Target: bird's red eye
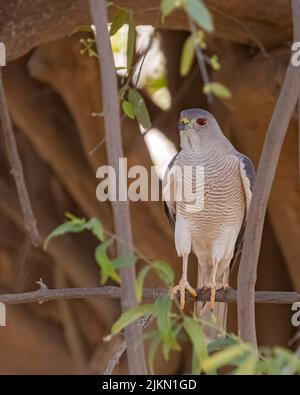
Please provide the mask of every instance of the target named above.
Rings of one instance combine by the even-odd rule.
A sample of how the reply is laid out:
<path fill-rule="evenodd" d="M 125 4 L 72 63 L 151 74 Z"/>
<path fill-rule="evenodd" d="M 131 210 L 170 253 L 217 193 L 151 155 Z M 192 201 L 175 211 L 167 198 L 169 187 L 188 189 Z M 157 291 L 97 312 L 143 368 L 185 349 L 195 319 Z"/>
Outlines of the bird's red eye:
<path fill-rule="evenodd" d="M 207 120 L 204 118 L 197 118 L 196 121 L 198 125 L 202 126 L 206 126 L 207 124 Z"/>

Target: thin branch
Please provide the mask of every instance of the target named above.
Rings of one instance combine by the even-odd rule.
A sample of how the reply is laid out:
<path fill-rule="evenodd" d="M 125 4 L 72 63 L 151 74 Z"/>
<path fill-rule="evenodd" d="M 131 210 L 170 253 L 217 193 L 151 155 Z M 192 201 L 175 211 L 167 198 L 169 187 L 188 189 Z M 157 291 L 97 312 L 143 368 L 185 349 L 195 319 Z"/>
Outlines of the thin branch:
<path fill-rule="evenodd" d="M 119 183 L 119 176 L 122 169 L 119 169 L 119 158 L 124 157 L 122 143 L 120 117 L 120 110 L 116 76 L 112 51 L 108 30 L 108 19 L 107 15 L 106 2 L 99 0 L 90 0 L 90 6 L 92 19 L 96 29 L 96 45 L 101 62 L 99 62 L 103 103 L 105 132 L 107 153 L 109 165 L 115 169 L 117 174 L 117 186 Z M 128 200 L 124 201 L 120 201 L 112 202 L 115 232 L 117 236 L 123 239 L 126 243 L 120 243 L 117 238 L 116 243 L 118 256 L 133 255 L 131 226 Z M 141 330 L 137 321 L 126 328 L 125 333 L 125 337 L 128 345 L 127 350 L 129 370 L 129 374 L 147 374 L 147 370 Z M 121 280 L 121 302 L 123 312 L 137 304 L 135 296 L 135 267 L 128 267 L 120 270 Z"/>
<path fill-rule="evenodd" d="M 40 289 L 30 292 L 7 294 L 0 295 L 0 302 L 8 305 L 34 303 L 42 303 L 56 300 L 73 299 L 83 299 L 91 297 L 101 297 L 119 299 L 121 295 L 121 288 L 116 286 L 108 286 L 89 288 L 77 288 L 49 289 L 45 286 Z M 296 302 L 300 302 L 300 292 L 285 292 L 257 291 L 255 294 L 255 303 L 272 304 L 292 304 Z M 144 288 L 142 293 L 144 301 L 155 301 L 158 297 L 166 295 L 169 293 L 168 289 L 162 288 Z M 237 299 L 237 291 L 231 288 L 226 291 L 222 290 L 216 290 L 216 302 L 236 303 Z M 197 300 L 202 301 L 210 301 L 210 291 L 203 292 L 201 289 L 197 289 Z M 185 299 L 190 302 L 194 301 L 194 298 L 187 294 Z"/>
<path fill-rule="evenodd" d="M 238 317 L 239 331 L 243 340 L 250 343 L 257 348 L 257 342 L 255 324 L 255 286 L 257 275 L 257 265 L 259 256 L 263 226 L 267 204 L 275 174 L 276 169 L 281 149 L 287 130 L 289 123 L 296 105 L 300 90 L 300 67 L 295 67 L 290 64 L 288 67 L 284 82 L 271 119 L 265 139 L 264 145 L 259 165 L 247 222 L 245 233 L 244 244 L 238 277 Z M 294 41 L 300 41 L 300 0 L 293 0 Z"/>
<path fill-rule="evenodd" d="M 116 365 L 119 364 L 119 361 L 121 357 L 125 351 L 127 347 L 126 339 L 122 341 L 122 342 L 113 354 L 110 360 L 109 361 L 107 366 L 103 373 L 103 375 L 111 375 Z M 144 329 L 148 327 L 152 322 L 154 320 L 154 316 L 152 315 L 147 315 L 140 320 L 139 324 L 142 329 Z"/>
<path fill-rule="evenodd" d="M 198 64 L 203 81 L 204 86 L 210 82 L 209 76 L 205 62 L 204 56 L 202 50 L 200 46 L 196 40 L 196 36 L 197 30 L 193 22 L 190 17 L 189 20 L 189 25 L 191 33 L 192 35 L 193 33 L 195 50 Z M 209 105 L 213 103 L 213 97 L 211 92 L 210 91 L 207 95 L 207 101 Z"/>
<path fill-rule="evenodd" d="M 2 75 L 2 71 L 0 66 L 0 115 L 5 144 L 7 153 L 11 168 L 11 173 L 14 178 L 20 203 L 22 209 L 24 220 L 25 229 L 29 234 L 33 245 L 37 247 L 41 245 L 41 238 L 36 223 L 36 219 L 33 212 L 28 192 L 26 185 L 21 161 L 19 155 L 9 112 L 4 89 Z"/>

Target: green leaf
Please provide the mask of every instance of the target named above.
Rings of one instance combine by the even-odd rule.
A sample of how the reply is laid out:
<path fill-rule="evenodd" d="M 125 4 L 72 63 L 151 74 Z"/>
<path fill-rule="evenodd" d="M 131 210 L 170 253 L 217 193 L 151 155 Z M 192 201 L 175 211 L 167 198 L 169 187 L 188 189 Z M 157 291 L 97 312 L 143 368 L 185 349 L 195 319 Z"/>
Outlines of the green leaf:
<path fill-rule="evenodd" d="M 92 232 L 94 236 L 96 236 L 100 241 L 104 241 L 105 237 L 104 232 L 104 228 L 101 222 L 96 218 L 91 218 L 85 225 L 85 229 L 86 229 Z"/>
<path fill-rule="evenodd" d="M 123 110 L 123 111 L 128 118 L 133 119 L 135 118 L 135 116 L 133 108 L 130 102 L 125 100 L 123 100 L 121 105 Z"/>
<path fill-rule="evenodd" d="M 131 15 L 131 17 L 128 22 L 128 28 L 127 47 L 127 70 L 129 70 L 131 66 L 133 59 L 135 51 L 135 24 Z"/>
<path fill-rule="evenodd" d="M 176 0 L 161 0 L 160 7 L 162 18 L 163 23 L 165 18 L 165 17 L 169 15 L 174 9 L 176 6 Z"/>
<path fill-rule="evenodd" d="M 110 261 L 112 262 L 112 266 L 116 269 L 121 269 L 121 268 L 133 266 L 136 262 L 138 258 L 135 256 L 120 256 Z"/>
<path fill-rule="evenodd" d="M 256 371 L 256 366 L 258 358 L 256 357 L 258 356 L 253 353 L 250 353 L 239 365 L 234 371 L 233 374 L 236 375 L 254 375 Z"/>
<path fill-rule="evenodd" d="M 202 367 L 205 372 L 209 372 L 209 371 L 218 369 L 220 367 L 230 364 L 231 361 L 238 357 L 239 357 L 249 351 L 250 347 L 244 344 L 237 344 L 215 353 L 207 358 L 203 361 L 202 362 Z"/>
<path fill-rule="evenodd" d="M 194 348 L 196 356 L 198 360 L 199 365 L 199 369 L 200 369 L 203 363 L 203 361 L 207 358 L 208 354 L 204 335 L 202 327 L 200 323 L 195 319 L 191 317 L 185 316 L 184 317 L 183 326 L 190 338 Z"/>
<path fill-rule="evenodd" d="M 172 349 L 177 351 L 181 350 L 176 338 L 175 332 L 173 331 L 171 319 L 171 308 L 172 302 L 169 296 L 163 296 L 156 300 L 155 304 L 155 308 L 157 319 L 157 324 L 161 339 L 163 342 L 163 353 L 166 360 L 168 360 L 169 349 Z"/>
<path fill-rule="evenodd" d="M 112 327 L 111 331 L 111 335 L 105 338 L 105 340 L 109 340 L 109 338 L 113 335 L 118 333 L 124 329 L 127 326 L 141 317 L 148 314 L 154 314 L 155 312 L 155 308 L 153 304 L 144 304 L 132 308 L 121 314 L 120 318 L 116 321 Z"/>
<path fill-rule="evenodd" d="M 195 56 L 194 39 L 193 35 L 190 35 L 185 41 L 183 47 L 181 55 L 180 64 L 180 75 L 182 76 L 186 76 L 189 72 L 192 66 L 194 59 Z"/>
<path fill-rule="evenodd" d="M 203 88 L 203 93 L 206 94 L 212 93 L 217 96 L 221 98 L 227 99 L 231 97 L 231 93 L 229 89 L 222 84 L 217 82 L 209 82 L 211 83 L 206 83 Z"/>
<path fill-rule="evenodd" d="M 152 263 L 152 265 L 156 272 L 159 278 L 166 283 L 167 286 L 171 286 L 173 284 L 174 280 L 174 273 L 172 267 L 166 262 L 161 260 L 157 260 Z"/>
<path fill-rule="evenodd" d="M 87 222 L 85 218 L 79 218 L 72 214 L 67 212 L 65 215 L 68 221 L 60 225 L 52 231 L 46 240 L 44 244 L 44 248 L 46 249 L 48 243 L 52 238 L 57 237 L 63 235 L 67 233 L 78 233 L 87 230 L 91 231 L 100 241 L 104 241 L 105 238 L 104 233 L 104 229 L 102 223 L 96 218 L 92 218 Z"/>
<path fill-rule="evenodd" d="M 145 129 L 149 129 L 151 127 L 151 123 L 148 111 L 143 98 L 139 92 L 135 89 L 129 89 L 128 96 L 129 101 L 133 107 L 134 113 L 138 121 Z"/>
<path fill-rule="evenodd" d="M 109 277 L 113 279 L 115 281 L 120 283 L 120 277 L 113 266 L 112 261 L 108 258 L 107 253 L 107 248 L 113 243 L 113 239 L 110 239 L 105 241 L 98 246 L 95 251 L 95 257 L 96 261 L 101 269 L 101 279 L 100 281 L 102 286 L 105 283 Z"/>
<path fill-rule="evenodd" d="M 217 338 L 208 344 L 207 349 L 208 347 L 208 352 L 209 354 L 215 351 L 221 350 L 228 346 L 230 346 L 238 343 L 233 339 L 229 337 L 225 337 L 225 338 L 220 337 L 218 338 Z"/>
<path fill-rule="evenodd" d="M 137 301 L 140 302 L 142 298 L 142 291 L 145 278 L 148 272 L 149 272 L 151 268 L 150 264 L 149 266 L 146 266 L 142 269 L 139 272 L 136 279 L 136 285 L 135 292 Z"/>
<path fill-rule="evenodd" d="M 158 76 L 149 76 L 147 79 L 146 84 L 147 88 L 153 92 L 155 92 L 165 87 L 167 87 L 167 79 L 165 74 L 162 74 Z"/>
<path fill-rule="evenodd" d="M 44 249 L 46 250 L 47 247 L 50 240 L 56 237 L 63 235 L 67 233 L 78 233 L 84 230 L 85 228 L 85 219 L 78 220 L 77 218 L 76 220 L 71 220 L 67 222 L 60 225 L 52 231 L 46 239 L 44 243 Z"/>
<path fill-rule="evenodd" d="M 123 25 L 128 23 L 130 16 L 129 12 L 127 10 L 123 9 L 119 9 L 116 14 L 112 22 L 110 29 L 110 36 L 112 36 L 118 32 L 118 31 Z"/>
<path fill-rule="evenodd" d="M 191 18 L 200 26 L 205 30 L 209 32 L 213 32 L 213 24 L 210 12 L 209 11 L 202 1 L 203 0 L 186 0 L 183 4 L 183 6 L 186 11 Z"/>
<path fill-rule="evenodd" d="M 218 56 L 215 54 L 211 56 L 210 60 L 210 64 L 213 69 L 213 70 L 218 71 L 221 67 L 221 66 L 219 62 Z"/>
<path fill-rule="evenodd" d="M 76 27 L 69 35 L 70 36 L 78 32 L 93 32 L 92 26 L 90 25 L 80 25 Z"/>
<path fill-rule="evenodd" d="M 150 340 L 154 338 L 158 332 L 156 331 L 158 330 L 148 330 L 147 332 L 143 333 L 143 340 Z"/>
<path fill-rule="evenodd" d="M 152 339 L 152 340 L 149 347 L 148 354 L 148 358 L 147 358 L 149 370 L 152 375 L 154 374 L 154 360 L 160 341 L 160 335 L 158 332 Z"/>

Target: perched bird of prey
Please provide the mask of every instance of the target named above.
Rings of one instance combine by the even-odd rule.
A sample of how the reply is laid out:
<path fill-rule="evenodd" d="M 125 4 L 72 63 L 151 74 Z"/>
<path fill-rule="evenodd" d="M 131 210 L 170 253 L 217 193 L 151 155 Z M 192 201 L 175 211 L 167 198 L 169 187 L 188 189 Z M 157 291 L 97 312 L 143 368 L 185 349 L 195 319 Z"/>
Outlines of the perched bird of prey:
<path fill-rule="evenodd" d="M 242 240 L 246 216 L 249 208 L 255 176 L 254 168 L 250 159 L 246 156 L 238 152 L 223 134 L 214 116 L 207 111 L 200 109 L 189 109 L 181 112 L 179 125 L 181 150 L 175 156 L 170 163 L 163 181 L 163 187 L 164 209 L 170 223 L 175 230 L 175 244 L 178 256 L 183 258 L 183 272 L 180 282 L 172 291 L 173 297 L 178 291 L 180 295 L 180 307 L 184 309 L 185 299 L 185 289 L 196 297 L 196 292 L 190 285 L 187 278 L 188 258 L 192 250 L 198 259 L 198 275 L 197 288 L 210 289 L 211 293 L 209 306 L 199 302 L 196 306 L 196 315 L 203 319 L 209 316 L 212 309 L 220 325 L 226 325 L 226 318 L 227 306 L 223 303 L 215 303 L 215 290 L 228 287 L 230 264 Z"/>

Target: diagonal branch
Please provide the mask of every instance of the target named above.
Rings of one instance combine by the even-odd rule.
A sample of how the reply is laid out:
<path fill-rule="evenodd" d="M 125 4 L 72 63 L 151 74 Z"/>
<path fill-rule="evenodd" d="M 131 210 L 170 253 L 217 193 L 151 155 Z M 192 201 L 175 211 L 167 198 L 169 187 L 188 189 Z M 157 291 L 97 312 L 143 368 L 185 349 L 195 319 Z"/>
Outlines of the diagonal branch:
<path fill-rule="evenodd" d="M 112 373 L 117 364 L 119 364 L 120 359 L 125 351 L 127 347 L 127 345 L 126 340 L 123 340 L 119 346 L 118 344 L 118 346 L 110 359 L 104 371 L 103 370 L 103 375 L 112 375 Z M 151 315 L 147 315 L 140 320 L 139 324 L 142 329 L 144 329 L 148 327 L 152 322 L 155 316 Z"/>
<path fill-rule="evenodd" d="M 122 143 L 120 117 L 120 110 L 116 76 L 112 51 L 108 31 L 108 19 L 107 15 L 106 2 L 101 0 L 90 0 L 90 7 L 93 22 L 96 28 L 96 43 L 99 56 L 101 60 L 99 64 L 100 70 L 104 115 L 104 119 L 107 153 L 109 165 L 115 169 L 117 176 L 117 180 L 116 185 L 119 185 L 119 159 L 124 157 Z M 115 234 L 126 242 L 121 244 L 117 239 L 116 243 L 118 256 L 133 255 L 131 225 L 128 201 L 117 201 L 112 203 L 114 222 Z M 144 350 L 142 339 L 142 332 L 137 321 L 128 327 L 125 331 L 125 336 L 127 344 L 127 351 L 129 370 L 130 374 L 147 374 Z M 128 267 L 120 270 L 121 278 L 121 303 L 123 312 L 136 305 L 135 292 L 135 267 Z"/>
<path fill-rule="evenodd" d="M 275 174 L 276 169 L 281 149 L 287 130 L 289 123 L 296 105 L 300 90 L 300 67 L 295 67 L 290 64 L 288 67 L 284 82 L 277 102 L 268 128 L 259 165 L 245 232 L 244 244 L 238 277 L 238 321 L 240 334 L 243 340 L 248 342 L 257 348 L 257 342 L 255 324 L 255 286 L 257 274 L 257 267 L 260 249 L 262 233 L 267 204 Z M 300 0 L 293 0 L 294 41 L 300 41 Z"/>
<path fill-rule="evenodd" d="M 7 103 L 3 83 L 1 66 L 0 69 L 0 115 L 5 144 L 7 153 L 11 168 L 11 173 L 15 181 L 16 186 L 19 199 L 23 214 L 25 227 L 30 236 L 32 244 L 37 247 L 41 245 L 41 238 L 36 223 L 36 219 L 33 212 L 29 196 L 24 177 L 23 170 L 17 147 L 17 146 L 10 117 Z"/>
<path fill-rule="evenodd" d="M 196 39 L 196 36 L 197 30 L 191 18 L 189 16 L 189 25 L 191 33 L 194 37 L 194 43 L 196 56 L 199 68 L 202 78 L 203 82 L 203 86 L 204 86 L 210 82 L 208 71 L 206 66 L 205 61 L 204 55 L 200 46 Z M 210 91 L 207 95 L 207 101 L 208 105 L 211 105 L 213 101 L 213 96 L 211 92 Z"/>

